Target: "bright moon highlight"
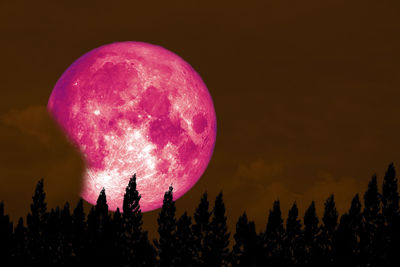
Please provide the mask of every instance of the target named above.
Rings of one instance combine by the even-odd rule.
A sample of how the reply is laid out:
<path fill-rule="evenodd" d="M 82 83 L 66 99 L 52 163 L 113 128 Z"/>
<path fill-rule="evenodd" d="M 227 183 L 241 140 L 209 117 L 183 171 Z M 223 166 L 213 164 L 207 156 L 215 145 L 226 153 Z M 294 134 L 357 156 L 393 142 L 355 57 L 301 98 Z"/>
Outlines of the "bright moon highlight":
<path fill-rule="evenodd" d="M 194 185 L 204 172 L 211 158 L 216 138 L 216 118 L 212 99 L 206 86 L 195 70 L 179 56 L 159 46 L 138 42 L 121 42 L 102 46 L 87 53 L 74 62 L 62 75 L 55 86 L 48 102 L 48 110 L 66 134 L 70 141 L 76 145 L 85 157 L 86 165 L 81 195 L 90 204 L 95 204 L 101 189 L 105 188 L 110 210 L 121 209 L 126 186 L 131 176 L 137 173 L 137 187 L 142 196 L 141 201 L 142 211 L 149 211 L 161 207 L 164 193 L 172 183 L 174 190 L 174 200 L 178 199 Z"/>

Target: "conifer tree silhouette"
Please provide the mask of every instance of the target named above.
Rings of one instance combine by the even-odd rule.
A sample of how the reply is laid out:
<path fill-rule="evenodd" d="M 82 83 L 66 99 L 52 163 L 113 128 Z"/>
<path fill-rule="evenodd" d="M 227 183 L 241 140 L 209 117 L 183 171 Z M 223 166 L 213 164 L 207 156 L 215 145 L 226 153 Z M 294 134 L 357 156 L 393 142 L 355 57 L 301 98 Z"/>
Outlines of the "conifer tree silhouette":
<path fill-rule="evenodd" d="M 351 206 L 348 213 L 349 219 L 348 225 L 349 225 L 351 233 L 347 238 L 347 243 L 350 243 L 351 249 L 351 256 L 348 260 L 354 267 L 360 260 L 360 242 L 363 220 L 362 222 L 361 204 L 358 193 L 356 194 L 351 203 Z"/>
<path fill-rule="evenodd" d="M 336 230 L 338 222 L 338 212 L 337 212 L 334 200 L 334 195 L 332 194 L 325 202 L 325 206 L 324 213 L 322 219 L 323 224 L 321 228 L 320 238 L 319 239 L 319 243 L 323 252 L 321 256 L 323 259 L 323 263 L 325 266 L 329 266 L 333 265 L 334 261 L 334 256 L 335 252 L 334 247 L 334 234 Z"/>
<path fill-rule="evenodd" d="M 223 200 L 223 196 L 222 191 L 216 198 L 214 207 L 212 213 L 212 219 L 210 225 L 209 246 L 210 246 L 208 251 L 209 253 L 206 258 L 206 262 L 207 266 L 215 267 L 222 266 L 227 266 L 230 254 L 228 249 L 230 233 L 228 233 L 226 222 L 227 219 L 225 215 L 225 206 Z"/>
<path fill-rule="evenodd" d="M 13 247 L 14 245 L 13 252 L 13 257 L 12 262 L 14 266 L 26 266 L 30 265 L 31 262 L 29 257 L 27 243 L 28 242 L 27 237 L 27 230 L 24 225 L 22 217 L 20 217 L 18 221 L 17 225 L 14 230 L 14 238 Z"/>
<path fill-rule="evenodd" d="M 148 234 L 142 228 L 142 214 L 139 203 L 141 198 L 141 196 L 137 190 L 136 179 L 136 173 L 131 178 L 126 189 L 123 202 L 123 226 L 124 228 L 122 242 L 126 244 L 121 248 L 125 252 L 124 256 L 127 260 L 129 264 L 136 264 L 136 266 L 150 266 L 154 265 L 155 255 L 154 249 L 148 240 Z"/>
<path fill-rule="evenodd" d="M 54 265 L 60 262 L 62 257 L 62 246 L 61 241 L 62 243 L 61 228 L 60 211 L 59 206 L 55 208 L 51 209 L 48 215 L 46 226 L 44 233 L 45 238 L 48 249 L 48 254 L 46 259 L 48 262 L 48 264 Z"/>
<path fill-rule="evenodd" d="M 137 190 L 136 179 L 136 173 L 131 178 L 126 188 L 126 191 L 124 195 L 123 206 L 123 215 L 127 230 L 132 230 L 132 233 L 136 235 L 140 234 L 142 227 L 142 215 L 139 202 L 141 198 L 141 196 Z"/>
<path fill-rule="evenodd" d="M 176 225 L 175 214 L 176 210 L 174 201 L 173 200 L 173 188 L 174 187 L 170 186 L 168 191 L 164 194 L 163 205 L 159 214 L 158 220 L 158 225 L 159 241 L 155 240 L 155 245 L 158 250 L 158 266 L 163 267 L 169 267 L 174 266 L 174 260 L 176 257 Z"/>
<path fill-rule="evenodd" d="M 112 247 L 112 251 L 110 251 L 110 254 L 112 254 L 112 258 L 114 259 L 113 266 L 119 267 L 121 266 L 125 266 L 129 263 L 128 262 L 127 258 L 131 255 L 126 255 L 127 247 L 126 249 L 127 242 L 123 242 L 125 241 L 125 237 L 124 220 L 119 208 L 117 208 L 113 215 L 113 219 L 111 225 L 112 232 L 114 236 Z"/>
<path fill-rule="evenodd" d="M 341 216 L 340 222 L 336 231 L 334 234 L 334 245 L 336 254 L 334 257 L 334 262 L 337 266 L 341 266 L 345 265 L 350 266 L 358 266 L 360 259 L 360 246 L 359 241 L 362 228 L 362 222 L 361 205 L 358 194 L 356 194 L 353 199 L 348 213 L 346 213 Z"/>
<path fill-rule="evenodd" d="M 320 232 L 319 222 L 318 218 L 316 214 L 315 206 L 315 202 L 313 200 L 312 202 L 306 211 L 303 219 L 304 223 L 304 231 L 302 243 L 304 251 L 304 255 L 301 260 L 302 260 L 301 264 L 318 264 L 318 258 L 320 254 L 319 246 L 318 241 L 318 236 Z"/>
<path fill-rule="evenodd" d="M 259 244 L 254 222 L 252 221 L 248 221 L 247 214 L 244 212 L 239 218 L 236 227 L 236 232 L 234 236 L 235 243 L 233 247 L 232 255 L 231 259 L 233 267 L 254 267 L 259 266 L 257 261 L 262 251 L 258 248 Z"/>
<path fill-rule="evenodd" d="M 368 189 L 364 195 L 364 209 L 363 213 L 364 223 L 364 228 L 362 232 L 361 241 L 361 259 L 365 265 L 371 264 L 374 265 L 381 263 L 382 265 L 382 251 L 384 248 L 382 241 L 383 241 L 383 218 L 381 212 L 381 205 L 380 196 L 378 191 L 377 180 L 376 175 L 374 175 L 368 185 Z"/>
<path fill-rule="evenodd" d="M 21 217 L 15 228 L 4 210 L 4 204 L 0 201 L 0 246 L 1 266 L 157 266 L 250 266 L 291 266 L 295 265 L 338 266 L 398 266 L 398 239 L 399 198 L 394 165 L 390 164 L 383 180 L 382 195 L 378 189 L 376 176 L 373 176 L 364 195 L 364 206 L 363 210 L 358 194 L 354 196 L 349 211 L 341 216 L 339 225 L 333 194 L 326 201 L 321 227 L 316 213 L 313 201 L 304 214 L 304 229 L 301 228 L 296 202 L 288 212 L 285 230 L 278 200 L 269 213 L 266 231 L 257 236 L 254 222 L 248 220 L 246 213 L 239 217 L 234 235 L 233 252 L 229 253 L 229 235 L 226 223 L 225 209 L 222 193 L 217 196 L 213 210 L 209 212 L 208 194 L 204 194 L 194 214 L 194 225 L 186 212 L 175 222 L 175 205 L 173 201 L 172 187 L 165 193 L 163 204 L 158 220 L 160 238 L 155 243 L 157 250 L 149 243 L 147 232 L 142 229 L 142 215 L 139 204 L 140 198 L 134 175 L 127 187 L 123 204 L 124 214 L 118 208 L 113 216 L 109 215 L 106 195 L 104 189 L 100 192 L 96 205 L 91 209 L 86 221 L 82 199 L 71 214 L 68 202 L 62 207 L 54 207 L 48 213 L 42 179 L 38 182 L 32 200 L 31 208 L 27 218 L 27 228 Z"/>
<path fill-rule="evenodd" d="M 399 202 L 399 198 L 398 187 L 395 169 L 393 163 L 389 164 L 389 165 L 383 180 L 382 193 L 382 210 L 385 229 L 384 235 L 385 249 L 387 253 L 387 264 L 394 264 L 398 255 L 398 251 L 400 251 L 400 225 Z"/>
<path fill-rule="evenodd" d="M 105 230 L 107 220 L 109 220 L 108 209 L 107 199 L 106 196 L 105 189 L 103 188 L 100 193 L 96 203 L 95 209 L 95 213 L 98 218 L 98 231 L 100 232 Z"/>
<path fill-rule="evenodd" d="M 301 222 L 298 218 L 298 209 L 295 201 L 288 213 L 286 223 L 285 248 L 285 258 L 288 265 L 292 266 L 296 264 L 298 259 L 301 255 L 301 244 L 300 244 L 302 236 Z"/>
<path fill-rule="evenodd" d="M 353 254 L 353 245 L 352 242 L 354 241 L 348 238 L 351 237 L 352 233 L 350 225 L 350 220 L 349 215 L 346 213 L 341 216 L 339 225 L 338 226 L 333 238 L 333 245 L 335 249 L 335 254 L 333 258 L 333 265 L 338 266 L 358 266 L 353 264 L 353 260 L 352 262 Z M 324 261 L 328 261 L 325 258 Z M 330 258 L 327 259 L 330 260 Z"/>
<path fill-rule="evenodd" d="M 34 266 L 36 266 L 47 262 L 48 256 L 48 248 L 47 244 L 46 235 L 47 214 L 47 205 L 45 201 L 44 183 L 42 178 L 37 184 L 34 194 L 32 198 L 33 202 L 30 207 L 31 209 L 30 213 L 27 216 L 27 222 L 28 230 L 27 228 L 28 242 L 28 250 L 30 254 L 31 264 Z"/>
<path fill-rule="evenodd" d="M 1 261 L 6 262 L 10 262 L 11 260 L 12 246 L 9 246 L 12 244 L 13 240 L 13 226 L 12 222 L 10 222 L 9 216 L 4 213 L 4 203 L 0 201 L 0 257 Z"/>
<path fill-rule="evenodd" d="M 397 181 L 395 169 L 392 162 L 388 167 L 387 171 L 384 177 L 382 189 L 382 211 L 384 216 L 385 222 L 389 227 L 393 225 L 393 220 L 398 216 L 399 206 L 399 197 Z"/>
<path fill-rule="evenodd" d="M 80 199 L 77 204 L 74 210 L 72 215 L 71 236 L 71 241 L 73 249 L 72 257 L 71 262 L 72 260 L 72 265 L 78 265 L 84 263 L 82 262 L 87 262 L 86 257 L 85 249 L 87 245 L 87 228 L 86 219 L 83 206 L 83 201 L 84 200 Z"/>
<path fill-rule="evenodd" d="M 278 200 L 274 202 L 273 207 L 269 214 L 266 229 L 264 235 L 264 245 L 266 249 L 265 252 L 267 265 L 276 266 L 283 263 L 284 257 L 283 244 L 284 236 L 284 232 L 283 223 L 280 206 L 280 202 Z"/>
<path fill-rule="evenodd" d="M 105 190 L 103 187 L 96 202 L 96 206 L 91 208 L 88 217 L 88 236 L 89 240 L 87 254 L 87 259 L 91 259 L 93 265 L 104 265 L 111 264 L 110 254 L 107 252 L 111 250 L 110 245 L 113 244 L 111 236 L 110 221 L 110 217 L 108 213 L 108 207 Z"/>
<path fill-rule="evenodd" d="M 61 209 L 60 218 L 60 249 L 59 247 L 60 253 L 60 258 L 61 258 L 59 262 L 61 265 L 71 265 L 72 263 L 72 258 L 71 256 L 73 252 L 72 241 L 72 217 L 70 211 L 70 207 L 68 202 L 67 201 L 62 210 Z"/>
<path fill-rule="evenodd" d="M 195 248 L 194 257 L 196 262 L 196 266 L 202 266 L 206 260 L 207 255 L 209 255 L 209 249 L 210 225 L 210 221 L 211 213 L 209 210 L 209 205 L 207 193 L 205 192 L 202 197 L 198 206 L 195 211 L 194 216 L 194 223 L 192 227 L 193 237 L 194 235 Z"/>
<path fill-rule="evenodd" d="M 191 219 L 185 211 L 177 222 L 176 240 L 177 240 L 176 246 L 177 252 L 177 257 L 174 266 L 177 267 L 195 266 L 194 255 L 194 238 L 191 229 Z"/>

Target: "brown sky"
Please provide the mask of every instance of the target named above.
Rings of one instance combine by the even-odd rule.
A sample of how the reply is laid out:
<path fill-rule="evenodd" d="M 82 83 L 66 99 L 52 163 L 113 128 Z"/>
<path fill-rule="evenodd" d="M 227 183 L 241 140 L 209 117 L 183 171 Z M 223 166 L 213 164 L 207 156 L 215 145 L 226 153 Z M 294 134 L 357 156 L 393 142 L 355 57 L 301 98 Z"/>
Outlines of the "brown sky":
<path fill-rule="evenodd" d="M 83 167 L 79 155 L 66 141 L 50 120 L 45 109 L 52 88 L 64 70 L 85 52 L 106 43 L 129 40 L 148 42 L 164 46 L 183 57 L 201 74 L 214 100 L 218 123 L 217 140 L 213 158 L 206 172 L 196 186 L 177 202 L 178 215 L 185 209 L 192 213 L 204 191 L 208 191 L 212 200 L 220 190 L 224 192 L 230 226 L 234 225 L 239 215 L 246 210 L 260 230 L 264 228 L 269 209 L 275 199 L 280 199 L 285 216 L 290 205 L 297 199 L 301 214 L 313 198 L 320 210 L 329 194 L 334 192 L 340 212 L 347 209 L 351 198 L 357 192 L 364 192 L 371 175 L 376 172 L 381 179 L 389 163 L 400 164 L 400 90 L 400 1 L 368 1 L 329 0 L 196 1 L 99 1 L 26 1 L 2 0 L 0 4 L 0 47 L 1 51 L 0 72 L 0 199 L 5 201 L 6 211 L 16 218 L 28 210 L 35 183 L 43 176 L 50 208 L 69 200 L 75 206 L 80 185 L 80 177 Z M 146 229 L 153 230 L 156 222 L 157 211 L 145 214 Z"/>

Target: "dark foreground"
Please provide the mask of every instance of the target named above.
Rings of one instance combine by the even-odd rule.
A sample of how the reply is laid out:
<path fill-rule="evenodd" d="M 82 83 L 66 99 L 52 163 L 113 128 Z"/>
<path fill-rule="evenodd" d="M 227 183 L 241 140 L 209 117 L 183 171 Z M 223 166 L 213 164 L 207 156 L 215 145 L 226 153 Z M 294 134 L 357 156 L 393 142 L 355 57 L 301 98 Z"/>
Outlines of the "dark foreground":
<path fill-rule="evenodd" d="M 208 195 L 204 194 L 192 218 L 185 213 L 179 218 L 175 219 L 175 205 L 172 199 L 172 187 L 165 193 L 163 205 L 158 218 L 159 239 L 150 242 L 146 231 L 142 230 L 142 215 L 139 204 L 140 196 L 136 188 L 136 178 L 134 174 L 127 187 L 122 210 L 109 214 L 105 191 L 101 191 L 96 206 L 92 207 L 87 217 L 84 213 L 82 199 L 72 211 L 68 203 L 63 207 L 47 211 L 42 179 L 37 185 L 25 225 L 22 217 L 15 226 L 4 213 L 4 204 L 0 202 L 0 266 L 188 266 L 289 266 L 293 265 L 338 266 L 398 266 L 400 253 L 400 224 L 399 197 L 394 166 L 390 164 L 384 178 L 382 192 L 378 191 L 377 178 L 373 176 L 363 197 L 363 205 L 358 194 L 353 198 L 348 212 L 340 216 L 336 210 L 333 194 L 326 200 L 324 213 L 321 220 L 317 217 L 313 201 L 301 221 L 298 217 L 298 210 L 294 202 L 284 223 L 281 214 L 279 201 L 275 202 L 269 214 L 268 221 L 264 232 L 257 233 L 254 222 L 249 221 L 245 212 L 238 220 L 235 233 L 233 247 L 229 245 L 230 235 L 227 230 L 224 204 L 222 193 L 217 196 L 213 208 L 209 208 Z"/>

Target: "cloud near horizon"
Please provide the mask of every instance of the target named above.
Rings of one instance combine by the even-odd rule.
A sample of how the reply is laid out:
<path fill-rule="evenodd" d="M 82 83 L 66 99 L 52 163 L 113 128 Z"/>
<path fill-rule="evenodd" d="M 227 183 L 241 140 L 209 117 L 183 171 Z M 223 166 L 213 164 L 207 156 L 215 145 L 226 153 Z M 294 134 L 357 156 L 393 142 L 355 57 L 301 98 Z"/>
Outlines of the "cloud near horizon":
<path fill-rule="evenodd" d="M 46 196 L 49 208 L 59 205 L 64 205 L 65 201 L 69 201 L 73 207 L 78 200 L 82 173 L 84 165 L 79 152 L 67 141 L 64 135 L 54 123 L 44 106 L 34 105 L 19 110 L 13 109 L 0 115 L 0 144 L 2 148 L 0 155 L 1 162 L 6 163 L 0 165 L 1 179 L 0 195 L 5 204 L 6 211 L 14 219 L 27 213 L 36 184 L 39 179 L 44 178 Z"/>

